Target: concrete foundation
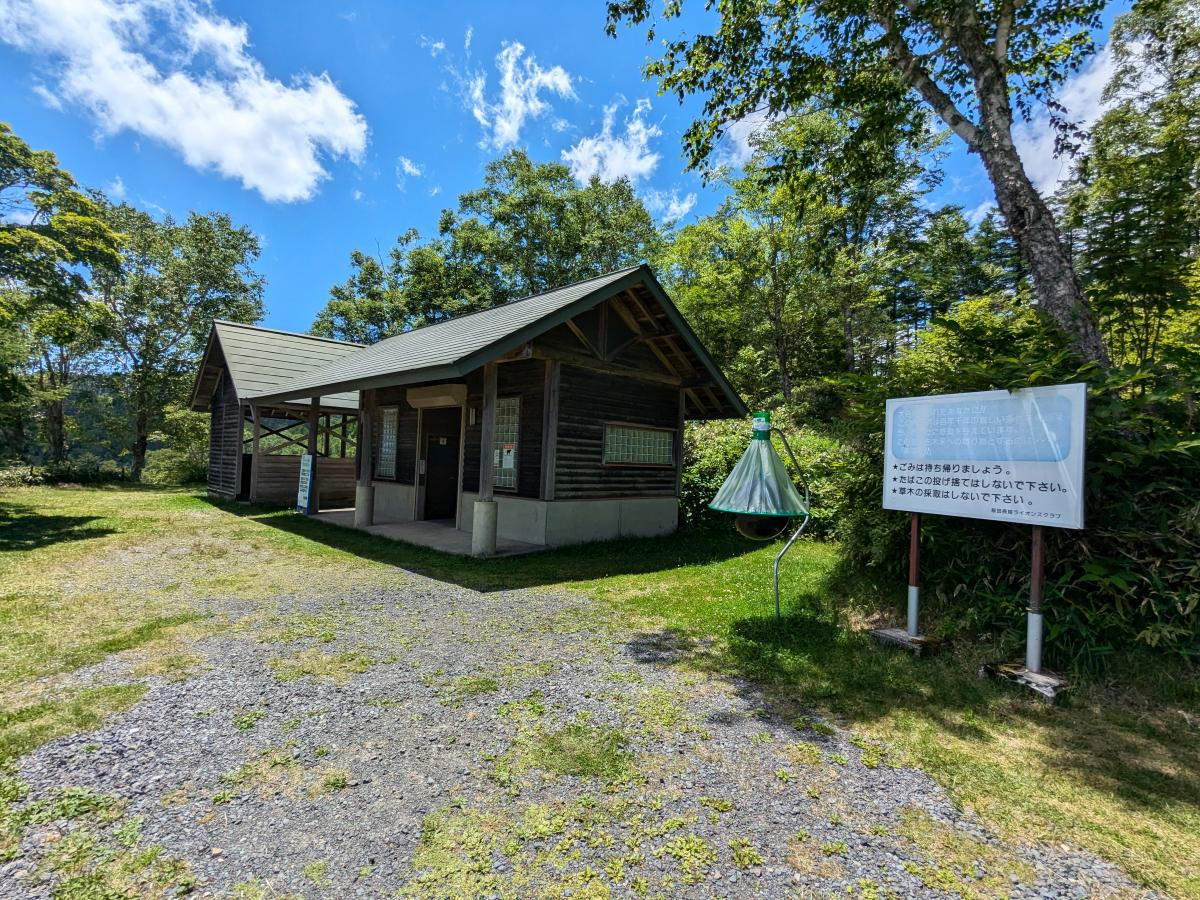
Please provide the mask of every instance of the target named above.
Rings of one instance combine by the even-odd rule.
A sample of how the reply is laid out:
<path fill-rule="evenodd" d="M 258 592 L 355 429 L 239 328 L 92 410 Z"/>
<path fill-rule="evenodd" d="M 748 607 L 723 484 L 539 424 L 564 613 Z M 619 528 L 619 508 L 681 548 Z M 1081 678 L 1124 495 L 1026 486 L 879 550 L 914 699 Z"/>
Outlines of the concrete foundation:
<path fill-rule="evenodd" d="M 354 526 L 359 527 L 365 527 L 374 524 L 374 507 L 375 487 L 370 484 L 356 484 L 354 511 Z"/>
<path fill-rule="evenodd" d="M 375 491 L 373 523 L 385 523 L 406 522 L 414 520 L 414 486 L 384 481 L 374 481 L 372 485 Z"/>
<path fill-rule="evenodd" d="M 673 497 L 629 498 L 610 498 L 595 500 L 564 500 L 548 501 L 499 495 L 495 499 L 498 538 L 553 547 L 626 537 L 650 537 L 671 534 L 677 529 L 678 501 Z M 459 528 L 472 531 L 477 494 L 463 493 L 461 503 Z"/>
<path fill-rule="evenodd" d="M 471 533 L 472 539 L 472 555 L 482 557 L 494 555 L 497 547 L 497 505 L 495 501 L 480 501 L 476 500 L 473 504 Z"/>

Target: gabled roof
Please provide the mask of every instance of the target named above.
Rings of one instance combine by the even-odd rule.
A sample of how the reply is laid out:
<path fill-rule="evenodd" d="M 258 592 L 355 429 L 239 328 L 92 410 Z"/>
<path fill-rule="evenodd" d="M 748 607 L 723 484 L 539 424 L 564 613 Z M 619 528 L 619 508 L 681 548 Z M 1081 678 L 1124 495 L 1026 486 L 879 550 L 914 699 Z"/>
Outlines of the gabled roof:
<path fill-rule="evenodd" d="M 226 371 L 232 380 L 239 401 L 245 401 L 255 394 L 279 389 L 310 372 L 322 368 L 361 349 L 362 345 L 313 336 L 220 320 L 214 322 L 203 359 L 193 389 L 191 408 L 200 411 L 207 409 L 221 371 Z M 343 392 L 321 397 L 321 407 L 339 409 L 358 409 L 357 392 Z M 298 398 L 297 403 L 306 403 L 308 398 Z"/>
<path fill-rule="evenodd" d="M 671 325 L 697 358 L 736 415 L 745 415 L 746 407 L 645 264 L 581 281 L 533 296 L 408 331 L 366 347 L 278 387 L 257 394 L 255 400 L 277 402 L 329 392 L 407 384 L 463 376 L 557 326 L 636 285 L 644 285 L 657 300 Z"/>

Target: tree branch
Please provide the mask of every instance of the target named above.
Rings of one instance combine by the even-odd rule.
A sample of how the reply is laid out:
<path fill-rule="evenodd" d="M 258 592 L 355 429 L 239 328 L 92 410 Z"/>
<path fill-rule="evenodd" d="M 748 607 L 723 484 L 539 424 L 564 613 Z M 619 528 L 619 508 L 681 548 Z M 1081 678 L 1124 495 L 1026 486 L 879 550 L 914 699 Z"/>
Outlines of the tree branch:
<path fill-rule="evenodd" d="M 900 33 L 893 15 L 875 13 L 876 19 L 883 29 L 888 52 L 898 67 L 902 77 L 909 86 L 917 91 L 951 129 L 964 140 L 972 151 L 978 150 L 979 130 L 958 108 L 953 99 L 936 83 Z"/>

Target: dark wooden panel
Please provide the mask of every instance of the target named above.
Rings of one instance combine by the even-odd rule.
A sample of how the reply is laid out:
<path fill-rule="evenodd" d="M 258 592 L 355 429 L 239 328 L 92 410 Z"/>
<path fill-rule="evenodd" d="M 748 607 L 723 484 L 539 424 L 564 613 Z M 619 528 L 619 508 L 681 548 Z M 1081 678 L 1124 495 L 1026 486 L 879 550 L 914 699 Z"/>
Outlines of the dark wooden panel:
<path fill-rule="evenodd" d="M 498 364 L 498 398 L 519 397 L 521 401 L 518 447 L 518 479 L 517 496 L 536 498 L 540 495 L 541 465 L 545 379 L 545 361 L 536 359 L 525 359 Z M 465 438 L 463 491 L 478 492 L 481 457 L 481 438 L 482 380 L 481 372 L 474 372 L 467 378 L 468 392 L 468 407 L 475 410 L 475 424 L 470 424 L 469 415 Z M 498 488 L 496 492 L 512 494 L 511 490 L 506 491 Z"/>
<path fill-rule="evenodd" d="M 561 371 L 560 406 L 557 438 L 555 490 L 556 499 L 628 496 L 674 496 L 676 492 L 676 469 L 672 467 L 605 466 L 603 462 L 604 424 L 608 421 L 676 430 L 678 422 L 678 390 L 669 386 L 651 384 L 624 377 L 601 374 L 565 364 Z"/>
<path fill-rule="evenodd" d="M 221 374 L 219 385 L 213 396 L 210 411 L 210 446 L 208 476 L 208 489 L 219 496 L 234 498 L 238 491 L 238 462 L 242 452 L 243 411 L 231 381 L 226 374 Z"/>

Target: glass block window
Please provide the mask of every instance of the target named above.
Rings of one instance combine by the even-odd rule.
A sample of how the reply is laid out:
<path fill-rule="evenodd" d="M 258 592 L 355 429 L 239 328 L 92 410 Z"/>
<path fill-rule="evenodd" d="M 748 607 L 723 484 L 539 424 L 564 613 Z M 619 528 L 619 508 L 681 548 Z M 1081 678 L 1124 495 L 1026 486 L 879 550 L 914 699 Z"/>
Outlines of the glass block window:
<path fill-rule="evenodd" d="M 520 397 L 497 399 L 494 439 L 494 456 L 493 467 L 495 488 L 515 490 L 517 486 L 517 468 L 519 437 Z"/>
<path fill-rule="evenodd" d="M 380 443 L 378 456 L 375 469 L 375 476 L 383 478 L 395 478 L 396 474 L 398 419 L 398 409 L 394 407 L 380 409 Z"/>
<path fill-rule="evenodd" d="M 624 425 L 606 424 L 604 444 L 604 464 L 616 465 L 673 466 L 675 431 Z"/>

